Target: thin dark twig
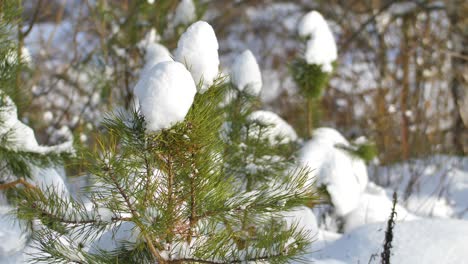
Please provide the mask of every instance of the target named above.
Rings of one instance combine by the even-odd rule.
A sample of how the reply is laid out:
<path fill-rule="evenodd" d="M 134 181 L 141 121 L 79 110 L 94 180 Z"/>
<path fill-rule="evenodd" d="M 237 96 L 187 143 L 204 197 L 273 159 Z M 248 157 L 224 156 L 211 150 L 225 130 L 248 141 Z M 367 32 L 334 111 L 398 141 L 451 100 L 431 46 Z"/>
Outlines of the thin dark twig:
<path fill-rule="evenodd" d="M 395 209 L 397 201 L 397 195 L 395 191 L 393 194 L 393 203 L 391 212 L 390 217 L 387 223 L 387 228 L 385 234 L 384 250 L 381 254 L 381 263 L 384 264 L 390 264 L 390 258 L 391 254 L 392 242 L 394 236 L 393 231 L 395 224 L 395 218 L 397 213 L 396 213 Z"/>

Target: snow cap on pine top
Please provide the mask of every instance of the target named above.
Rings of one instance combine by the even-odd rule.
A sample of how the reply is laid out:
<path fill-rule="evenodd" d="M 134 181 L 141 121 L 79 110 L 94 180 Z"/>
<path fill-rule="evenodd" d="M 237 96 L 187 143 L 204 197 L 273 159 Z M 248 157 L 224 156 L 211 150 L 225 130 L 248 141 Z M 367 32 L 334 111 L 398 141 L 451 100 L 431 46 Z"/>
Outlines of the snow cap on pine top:
<path fill-rule="evenodd" d="M 192 22 L 196 19 L 196 8 L 194 3 L 193 0 L 181 0 L 176 8 L 173 23 L 176 25 L 186 25 Z"/>
<path fill-rule="evenodd" d="M 151 43 L 146 46 L 145 63 L 144 67 L 141 72 L 140 76 L 144 75 L 152 68 L 157 64 L 161 62 L 169 61 L 173 61 L 173 60 L 169 51 L 166 47 L 158 43 Z"/>
<path fill-rule="evenodd" d="M 142 40 L 137 44 L 138 48 L 142 49 L 143 50 L 147 48 L 150 44 L 160 42 L 161 38 L 161 37 L 158 33 L 155 28 L 152 28 L 151 30 L 147 32 Z"/>
<path fill-rule="evenodd" d="M 262 86 L 262 78 L 260 70 L 256 60 L 254 56 L 250 50 L 246 50 L 237 57 L 232 67 L 231 72 L 231 81 L 236 87 L 239 91 L 244 91 L 253 96 L 258 96 L 261 90 Z"/>
<path fill-rule="evenodd" d="M 312 64 L 321 65 L 324 72 L 331 72 L 333 69 L 332 64 L 337 58 L 337 47 L 332 33 L 327 23 L 320 13 L 316 11 L 311 11 L 304 16 L 300 21 L 298 25 L 298 32 L 301 37 L 309 38 L 307 42 L 305 54 L 305 58 L 308 64 Z"/>
<path fill-rule="evenodd" d="M 218 46 L 218 42 L 213 28 L 206 22 L 202 21 L 198 21 L 193 24 L 183 33 L 178 42 L 177 48 L 175 51 L 175 60 L 185 64 L 187 68 L 190 71 L 200 93 L 204 93 L 213 83 L 214 80 L 218 74 L 219 67 Z"/>
<path fill-rule="evenodd" d="M 183 121 L 193 102 L 196 91 L 195 83 L 187 69 L 180 62 L 166 61 L 156 65 L 148 71 L 145 75 L 141 77 L 136 86 L 134 92 L 138 98 L 140 103 L 140 110 L 145 118 L 147 131 L 156 131 L 168 128 L 178 122 Z"/>

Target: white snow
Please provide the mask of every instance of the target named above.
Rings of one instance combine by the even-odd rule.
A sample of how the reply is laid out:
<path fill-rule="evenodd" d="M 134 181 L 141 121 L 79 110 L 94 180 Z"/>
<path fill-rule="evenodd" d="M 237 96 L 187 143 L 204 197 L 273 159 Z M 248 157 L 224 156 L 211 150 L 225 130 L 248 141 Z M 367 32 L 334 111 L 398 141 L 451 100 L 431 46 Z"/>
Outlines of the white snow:
<path fill-rule="evenodd" d="M 175 52 L 175 59 L 180 62 L 186 65 L 191 73 L 196 84 L 199 92 L 203 93 L 212 85 L 214 80 L 218 74 L 219 67 L 218 46 L 218 42 L 213 28 L 207 22 L 199 21 L 193 24 L 183 33 L 178 42 Z"/>
<path fill-rule="evenodd" d="M 105 232 L 98 238 L 92 242 L 89 248 L 89 253 L 96 253 L 100 250 L 108 251 L 112 251 L 122 247 L 124 247 L 129 250 L 132 249 L 133 245 L 137 240 L 139 235 L 139 231 L 137 227 L 131 222 L 123 222 L 118 224 L 111 229 Z"/>
<path fill-rule="evenodd" d="M 293 208 L 293 210 L 286 212 L 282 213 L 282 215 L 287 224 L 288 227 L 297 226 L 298 230 L 302 230 L 308 233 L 312 237 L 316 236 L 319 231 L 317 220 L 315 216 L 310 208 L 303 206 Z"/>
<path fill-rule="evenodd" d="M 366 167 L 363 161 L 353 156 L 344 150 L 336 147 L 338 145 L 349 146 L 348 141 L 337 131 L 331 128 L 317 128 L 314 132 L 311 140 L 306 143 L 300 152 L 300 157 L 301 163 L 311 169 L 310 178 L 311 181 L 317 180 L 319 184 L 325 185 L 338 215 L 343 216 L 355 209 L 359 205 L 360 197 L 366 187 L 368 179 Z"/>
<path fill-rule="evenodd" d="M 15 151 L 26 151 L 43 154 L 54 152 L 67 152 L 72 153 L 74 152 L 73 145 L 71 140 L 55 146 L 43 146 L 39 145 L 35 137 L 34 132 L 31 128 L 22 122 L 17 117 L 17 108 L 13 101 L 7 96 L 0 92 L 0 95 L 2 102 L 0 106 L 0 121 L 2 125 L 0 127 L 0 136 L 5 136 L 8 148 Z"/>
<path fill-rule="evenodd" d="M 194 3 L 193 0 L 181 0 L 176 9 L 174 17 L 173 22 L 176 25 L 185 25 L 189 24 L 194 21 L 195 21 L 196 17 L 196 8 Z"/>
<path fill-rule="evenodd" d="M 53 113 L 49 111 L 45 111 L 47 112 L 44 112 L 43 117 L 44 122 L 49 123 L 53 120 Z"/>
<path fill-rule="evenodd" d="M 162 62 L 151 68 L 147 74 L 141 77 L 136 86 L 134 92 L 138 98 L 140 103 L 140 110 L 145 118 L 146 124 L 147 131 L 156 131 L 168 128 L 178 122 L 183 121 L 191 106 L 196 92 L 195 84 L 190 74 L 182 64 L 177 62 Z"/>
<path fill-rule="evenodd" d="M 23 222 L 20 221 L 13 216 L 11 211 L 14 208 L 7 206 L 0 206 L 0 263 L 3 263 L 1 258 L 14 255 L 21 249 L 25 246 L 28 239 L 26 231 L 26 227 Z"/>
<path fill-rule="evenodd" d="M 161 62 L 172 61 L 174 61 L 173 60 L 169 51 L 166 47 L 158 43 L 151 43 L 146 46 L 145 51 L 146 51 L 145 58 L 145 64 L 140 74 L 140 78 L 141 77 L 145 75 L 157 64 Z"/>
<path fill-rule="evenodd" d="M 161 41 L 161 37 L 158 33 L 155 28 L 151 28 L 151 30 L 146 33 L 144 37 L 137 45 L 139 49 L 144 50 L 150 45 Z"/>
<path fill-rule="evenodd" d="M 337 47 L 332 33 L 327 23 L 320 13 L 316 11 L 311 11 L 304 16 L 300 21 L 298 25 L 298 32 L 300 36 L 308 38 L 305 54 L 305 58 L 308 64 L 314 64 L 321 65 L 323 72 L 331 72 L 333 69 L 332 64 L 337 58 Z"/>
<path fill-rule="evenodd" d="M 344 217 L 344 232 L 347 233 L 355 228 L 366 224 L 378 222 L 386 222 L 391 213 L 392 202 L 387 195 L 384 189 L 370 182 L 367 187 L 366 191 L 361 196 L 358 206 Z M 414 215 L 410 213 L 398 203 L 397 204 L 395 210 L 397 214 L 395 219 L 398 221 L 404 221 L 417 219 Z"/>
<path fill-rule="evenodd" d="M 60 175 L 56 169 L 52 168 L 40 168 L 35 166 L 31 166 L 31 172 L 32 176 L 33 176 L 31 180 L 27 180 L 35 186 L 39 187 L 43 191 L 49 190 L 54 192 L 60 195 L 64 198 L 68 198 L 69 194 L 67 185 L 64 178 Z"/>
<path fill-rule="evenodd" d="M 434 155 L 425 159 L 414 160 L 390 166 L 384 166 L 376 167 L 372 175 L 373 181 L 380 181 L 388 188 L 397 190 L 402 200 L 402 204 L 411 212 L 419 216 L 429 217 L 456 218 L 468 219 L 468 159 L 462 157 Z"/>
<path fill-rule="evenodd" d="M 262 86 L 262 78 L 260 70 L 256 60 L 254 56 L 250 50 L 246 50 L 236 58 L 232 67 L 231 72 L 231 82 L 235 85 L 238 90 L 244 91 L 253 96 L 258 96 L 261 90 Z"/>
<path fill-rule="evenodd" d="M 297 135 L 293 128 L 289 124 L 276 114 L 272 112 L 263 110 L 261 110 L 252 112 L 247 119 L 252 122 L 254 121 L 267 126 L 266 130 L 262 135 L 267 138 L 271 144 L 285 144 L 297 140 Z M 259 133 L 258 129 L 253 128 L 249 131 L 251 137 L 256 137 Z"/>
<path fill-rule="evenodd" d="M 404 264 L 425 263 L 465 263 L 468 258 L 468 252 L 465 247 L 468 243 L 468 221 L 456 220 L 426 220 L 428 219 L 405 222 L 397 222 L 394 228 L 394 235 L 392 253 L 390 259 L 392 263 Z M 383 245 L 386 227 L 386 223 L 380 223 L 367 225 L 352 231 L 330 245 L 309 255 L 311 261 L 314 260 L 318 263 L 334 263 L 332 262 L 323 262 L 319 259 L 341 261 L 345 263 L 379 263 Z M 373 262 L 369 262 L 373 254 L 377 254 L 376 258 Z"/>

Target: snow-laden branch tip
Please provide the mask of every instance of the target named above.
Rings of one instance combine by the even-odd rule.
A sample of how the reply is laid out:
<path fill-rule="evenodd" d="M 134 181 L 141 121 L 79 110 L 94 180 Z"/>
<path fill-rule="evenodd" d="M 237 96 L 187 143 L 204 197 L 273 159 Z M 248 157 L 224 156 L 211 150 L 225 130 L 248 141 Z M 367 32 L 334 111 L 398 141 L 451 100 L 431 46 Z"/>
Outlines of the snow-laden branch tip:
<path fill-rule="evenodd" d="M 144 66 L 140 74 L 140 78 L 147 74 L 150 70 L 152 68 L 157 64 L 161 62 L 172 61 L 174 61 L 173 60 L 169 51 L 166 47 L 158 43 L 150 43 L 146 46 L 145 50 L 146 52 L 144 60 L 145 62 Z"/>
<path fill-rule="evenodd" d="M 43 146 L 38 143 L 34 133 L 33 129 L 28 126 L 19 120 L 18 119 L 16 106 L 9 96 L 3 94 L 3 92 L 0 92 L 0 96 L 2 101 L 0 105 L 0 137 L 4 137 L 7 141 L 7 148 L 16 151 L 22 151 L 40 154 L 59 153 L 66 153 L 73 154 L 74 151 L 72 139 L 60 144 L 52 146 Z"/>
<path fill-rule="evenodd" d="M 323 72 L 331 72 L 333 69 L 332 64 L 337 58 L 337 47 L 332 33 L 327 23 L 320 13 L 316 11 L 311 11 L 304 16 L 300 21 L 298 25 L 298 32 L 301 37 L 308 38 L 305 54 L 305 58 L 308 64 L 314 64 L 321 65 Z"/>
<path fill-rule="evenodd" d="M 250 50 L 246 50 L 237 57 L 232 67 L 231 72 L 231 80 L 238 90 L 244 91 L 253 96 L 258 96 L 261 90 L 262 86 L 262 78 L 260 70 L 256 60 L 254 56 Z"/>
<path fill-rule="evenodd" d="M 259 110 L 252 113 L 247 117 L 250 122 L 257 122 L 263 125 L 268 126 L 264 131 L 263 136 L 268 139 L 271 144 L 285 144 L 297 140 L 297 135 L 294 129 L 284 120 L 276 114 L 272 112 L 263 110 Z M 259 128 L 254 128 L 249 131 L 251 137 L 256 137 L 260 133 Z"/>
<path fill-rule="evenodd" d="M 176 9 L 175 10 L 173 22 L 176 25 L 186 25 L 196 20 L 196 7 L 193 1 L 194 0 L 181 0 Z"/>
<path fill-rule="evenodd" d="M 156 131 L 168 128 L 178 122 L 183 121 L 193 102 L 196 91 L 195 84 L 190 74 L 184 66 L 180 62 L 166 61 L 158 64 L 149 70 L 145 75 L 141 77 L 136 86 L 134 91 L 140 102 L 140 110 L 145 118 L 146 124 L 147 131 Z"/>
<path fill-rule="evenodd" d="M 212 84 L 218 73 L 219 68 L 218 43 L 214 30 L 207 22 L 199 21 L 191 25 L 182 35 L 178 42 L 177 48 L 175 51 L 175 60 L 184 64 L 185 64 L 191 73 L 200 93 L 204 93 Z"/>

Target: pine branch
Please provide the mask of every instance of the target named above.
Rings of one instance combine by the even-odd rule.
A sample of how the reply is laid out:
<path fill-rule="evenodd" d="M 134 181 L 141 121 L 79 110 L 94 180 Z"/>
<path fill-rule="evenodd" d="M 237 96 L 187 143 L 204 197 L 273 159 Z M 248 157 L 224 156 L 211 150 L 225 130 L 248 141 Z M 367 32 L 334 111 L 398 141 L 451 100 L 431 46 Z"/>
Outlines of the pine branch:
<path fill-rule="evenodd" d="M 154 245 L 153 242 L 152 238 L 147 234 L 146 235 L 146 231 L 144 227 L 140 221 L 140 216 L 130 201 L 129 197 L 124 190 L 120 184 L 117 180 L 115 176 L 111 171 L 110 173 L 110 177 L 112 180 L 114 185 L 124 200 L 127 206 L 131 213 L 134 220 L 133 222 L 138 226 L 143 233 L 143 236 L 147 244 L 149 249 L 153 255 L 153 256 L 159 261 L 157 262 L 162 264 L 166 263 L 164 259 L 160 254 Z"/>
<path fill-rule="evenodd" d="M 25 179 L 19 178 L 21 179 L 15 180 L 15 181 L 3 184 L 0 184 L 0 190 L 5 190 L 18 187 L 16 186 L 22 184 L 23 185 L 27 188 L 36 188 L 35 186 L 31 184 L 24 180 Z"/>

